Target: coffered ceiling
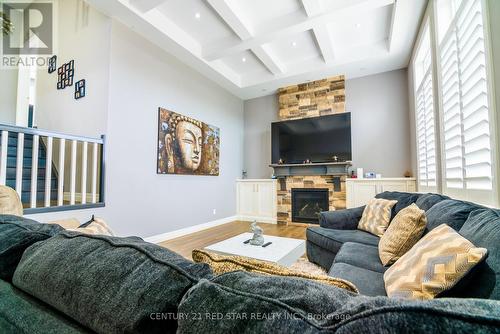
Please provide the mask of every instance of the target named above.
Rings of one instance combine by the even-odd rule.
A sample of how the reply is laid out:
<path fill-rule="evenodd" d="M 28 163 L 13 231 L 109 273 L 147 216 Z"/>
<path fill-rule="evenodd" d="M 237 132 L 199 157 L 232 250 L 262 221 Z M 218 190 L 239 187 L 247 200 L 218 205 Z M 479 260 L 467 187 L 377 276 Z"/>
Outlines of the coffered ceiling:
<path fill-rule="evenodd" d="M 241 98 L 246 99 L 270 94 L 280 87 L 341 74 L 348 79 L 403 68 L 407 66 L 418 28 L 427 0 L 85 0 L 102 11 L 123 23 Z"/>

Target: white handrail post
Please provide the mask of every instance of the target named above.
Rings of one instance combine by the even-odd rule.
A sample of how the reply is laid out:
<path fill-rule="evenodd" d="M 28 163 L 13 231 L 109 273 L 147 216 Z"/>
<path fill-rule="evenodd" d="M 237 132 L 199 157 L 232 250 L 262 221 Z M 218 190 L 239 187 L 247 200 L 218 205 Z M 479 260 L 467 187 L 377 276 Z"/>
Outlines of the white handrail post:
<path fill-rule="evenodd" d="M 37 135 L 33 135 L 32 161 L 31 180 L 31 203 L 30 207 L 32 208 L 36 208 L 37 204 L 37 192 L 38 172 L 38 161 L 39 155 L 38 157 L 39 149 L 39 136 Z"/>
<path fill-rule="evenodd" d="M 92 173 L 92 202 L 93 204 L 97 203 L 97 180 L 98 152 L 98 144 L 94 142 L 93 146 L 93 150 Z"/>
<path fill-rule="evenodd" d="M 58 193 L 57 200 L 58 206 L 62 206 L 63 205 L 64 195 L 63 191 L 64 187 L 64 179 L 65 157 L 65 139 L 60 139 L 59 155 L 58 174 L 59 172 L 58 179 Z"/>
<path fill-rule="evenodd" d="M 20 198 L 22 198 L 22 189 L 23 173 L 24 143 L 24 133 L 19 132 L 18 135 L 17 155 L 16 168 L 16 190 L 18 193 Z"/>
<path fill-rule="evenodd" d="M 83 152 L 82 157 L 82 169 L 81 174 L 82 172 L 81 179 L 81 204 L 86 204 L 87 188 L 87 170 L 88 148 L 88 144 L 87 142 L 83 142 L 83 146 L 82 148 Z"/>
<path fill-rule="evenodd" d="M 53 142 L 53 138 L 51 137 L 47 137 L 46 163 L 45 182 L 45 207 L 50 207 L 51 205 L 51 191 L 52 171 L 52 160 Z"/>
<path fill-rule="evenodd" d="M 0 185 L 6 185 L 7 165 L 8 142 L 8 131 L 3 130 L 1 133 L 1 137 L 0 156 Z"/>
<path fill-rule="evenodd" d="M 71 155 L 70 186 L 70 205 L 75 205 L 76 199 L 76 168 L 77 146 L 77 142 L 76 140 L 72 140 L 71 147 Z"/>

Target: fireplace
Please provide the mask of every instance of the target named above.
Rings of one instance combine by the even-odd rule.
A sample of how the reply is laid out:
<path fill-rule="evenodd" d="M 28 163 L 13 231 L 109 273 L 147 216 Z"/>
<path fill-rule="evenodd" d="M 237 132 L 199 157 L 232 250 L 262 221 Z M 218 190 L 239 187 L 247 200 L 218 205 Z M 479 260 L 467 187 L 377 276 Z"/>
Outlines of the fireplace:
<path fill-rule="evenodd" d="M 292 195 L 291 203 L 292 207 L 292 222 L 307 223 L 312 223 L 319 224 L 319 213 L 325 211 L 329 211 L 329 189 L 319 189 L 297 188 L 292 188 Z"/>

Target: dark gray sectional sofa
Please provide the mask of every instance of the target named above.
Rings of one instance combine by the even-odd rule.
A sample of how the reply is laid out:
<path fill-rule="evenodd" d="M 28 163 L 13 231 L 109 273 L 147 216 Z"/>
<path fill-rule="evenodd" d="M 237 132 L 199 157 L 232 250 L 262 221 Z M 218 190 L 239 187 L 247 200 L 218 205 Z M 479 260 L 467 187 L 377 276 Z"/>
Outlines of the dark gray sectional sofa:
<path fill-rule="evenodd" d="M 398 201 L 392 212 L 393 217 L 403 208 L 413 203 L 426 211 L 427 223 L 426 233 L 442 224 L 447 224 L 457 231 L 476 246 L 487 248 L 489 253 L 487 259 L 475 270 L 451 290 L 443 294 L 449 297 L 478 298 L 500 300 L 500 211 L 488 208 L 472 203 L 456 200 L 437 194 L 423 194 L 392 192 L 384 192 L 375 197 Z M 378 236 L 356 229 L 365 207 L 359 207 L 345 210 L 325 212 L 320 215 L 320 226 L 307 228 L 307 253 L 309 260 L 328 270 L 330 276 L 346 279 L 354 283 L 362 294 L 369 296 L 386 296 L 383 278 L 384 273 L 388 268 L 383 266 L 380 260 L 378 252 Z"/>
<path fill-rule="evenodd" d="M 476 207 L 469 216 L 466 212 L 469 204 L 457 205 L 442 198 L 418 196 L 420 206 L 429 205 L 428 214 L 432 217 L 433 200 L 442 204 L 453 217 L 466 217 L 461 221 L 454 219 L 457 228 L 473 242 L 487 248 L 491 255 L 468 287 L 460 292 L 475 298 L 441 298 L 424 302 L 385 298 L 381 278 L 383 270 L 374 253 L 378 239 L 355 229 L 355 223 L 361 209 L 340 211 L 323 215 L 321 227 L 308 229 L 308 253 L 312 260 L 330 269 L 330 274 L 347 278 L 358 285 L 362 293 L 358 295 L 336 287 L 298 278 L 263 275 L 238 271 L 217 276 L 204 264 L 194 263 L 165 248 L 148 243 L 137 237 L 90 236 L 64 230 L 58 226 L 42 224 L 20 217 L 0 215 L 0 333 L 227 333 L 403 333 L 500 333 L 500 306 L 497 283 L 499 227 L 498 211 Z M 441 213 L 434 222 L 447 217 Z M 381 196 L 404 196 L 392 193 Z"/>

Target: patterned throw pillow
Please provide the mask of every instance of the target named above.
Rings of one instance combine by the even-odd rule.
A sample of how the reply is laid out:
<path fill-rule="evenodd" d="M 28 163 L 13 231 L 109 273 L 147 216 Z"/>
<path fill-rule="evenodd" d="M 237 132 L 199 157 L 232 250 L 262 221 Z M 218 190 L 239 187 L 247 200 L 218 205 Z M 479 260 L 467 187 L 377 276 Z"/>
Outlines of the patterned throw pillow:
<path fill-rule="evenodd" d="M 201 263 L 205 263 L 209 265 L 214 273 L 218 275 L 229 272 L 242 270 L 243 271 L 252 272 L 269 275 L 273 275 L 303 278 L 313 280 L 322 283 L 342 288 L 355 293 L 359 293 L 354 284 L 345 280 L 335 278 L 325 275 L 315 275 L 291 270 L 282 266 L 268 262 L 241 256 L 232 256 L 215 254 L 215 253 L 202 250 L 192 250 L 192 257 L 194 262 Z"/>
<path fill-rule="evenodd" d="M 391 217 L 392 208 L 397 202 L 397 200 L 392 200 L 380 199 L 374 198 L 367 204 L 364 210 L 361 218 L 358 224 L 358 229 L 363 230 L 380 237 L 384 234 L 386 230 L 389 225 Z"/>
<path fill-rule="evenodd" d="M 92 217 L 92 220 L 88 222 L 83 224 L 79 227 L 74 229 L 66 229 L 69 231 L 73 231 L 85 234 L 94 235 L 101 235 L 114 236 L 114 234 L 110 227 L 108 226 L 104 220 L 100 218 L 96 218 Z"/>
<path fill-rule="evenodd" d="M 442 292 L 448 290 L 454 286 L 469 272 L 487 256 L 487 249 L 475 247 L 471 242 L 464 238 L 447 225 L 443 224 L 430 232 L 413 246 L 413 248 L 404 255 L 391 267 L 384 273 L 384 278 L 387 295 L 391 297 L 396 297 L 421 300 L 432 299 Z"/>
<path fill-rule="evenodd" d="M 403 209 L 396 215 L 380 240 L 378 249 L 379 251 L 379 256 L 384 266 L 391 265 L 414 246 L 423 235 L 427 222 L 425 211 L 421 210 L 416 204 L 411 204 L 411 205 Z"/>

